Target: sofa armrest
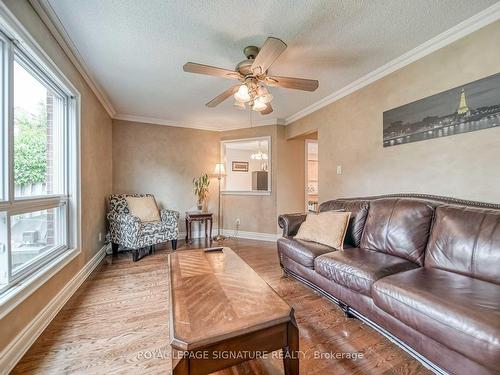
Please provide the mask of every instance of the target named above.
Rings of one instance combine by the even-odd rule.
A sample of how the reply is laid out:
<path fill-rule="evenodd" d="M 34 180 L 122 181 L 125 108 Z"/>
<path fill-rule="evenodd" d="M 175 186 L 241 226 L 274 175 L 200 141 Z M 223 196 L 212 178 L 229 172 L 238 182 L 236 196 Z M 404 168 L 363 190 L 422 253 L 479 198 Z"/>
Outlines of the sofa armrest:
<path fill-rule="evenodd" d="M 172 225 L 176 227 L 178 226 L 178 220 L 180 216 L 179 212 L 173 210 L 165 209 L 161 209 L 160 212 L 161 221 L 170 225 Z"/>
<path fill-rule="evenodd" d="M 295 213 L 293 214 L 283 214 L 278 217 L 278 224 L 283 230 L 283 237 L 294 236 L 296 235 L 299 228 L 301 224 L 306 220 L 307 214 L 305 213 Z"/>

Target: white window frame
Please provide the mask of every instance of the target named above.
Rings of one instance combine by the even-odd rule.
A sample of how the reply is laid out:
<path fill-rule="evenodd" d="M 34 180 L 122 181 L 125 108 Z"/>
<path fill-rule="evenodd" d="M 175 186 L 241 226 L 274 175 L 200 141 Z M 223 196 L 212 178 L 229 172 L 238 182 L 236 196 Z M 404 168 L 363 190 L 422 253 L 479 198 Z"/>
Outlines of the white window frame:
<path fill-rule="evenodd" d="M 81 253 L 80 151 L 80 126 L 81 96 L 75 86 L 71 83 L 20 23 L 1 2 L 0 4 L 0 39 L 5 45 L 4 68 L 2 72 L 5 84 L 0 95 L 0 104 L 4 118 L 0 120 L 0 129 L 6 137 L 1 137 L 7 141 L 1 145 L 3 151 L 7 142 L 8 148 L 4 154 L 4 176 L 0 176 L 0 182 L 4 187 L 5 196 L 0 198 L 0 212 L 7 212 L 7 251 L 9 283 L 0 290 L 0 319 L 8 313 Z M 28 62 L 30 70 L 34 69 L 34 74 L 53 90 L 65 98 L 64 128 L 65 150 L 63 173 L 64 189 L 61 193 L 47 196 L 25 197 L 14 197 L 13 158 L 13 128 L 14 124 L 13 107 L 13 64 L 15 53 Z M 10 217 L 14 215 L 65 206 L 66 233 L 62 233 L 66 243 L 40 255 L 20 267 L 16 272 L 12 272 L 10 248 Z"/>
<path fill-rule="evenodd" d="M 240 191 L 230 190 L 226 190 L 225 187 L 221 191 L 221 195 L 262 195 L 267 196 L 272 194 L 272 176 L 273 172 L 272 165 L 272 136 L 260 136 L 258 137 L 244 138 L 225 140 L 220 141 L 220 163 L 224 164 L 226 169 L 232 167 L 229 165 L 227 165 L 226 155 L 226 151 L 225 146 L 231 143 L 236 143 L 252 141 L 267 141 L 268 145 L 268 190 L 262 191 L 251 191 L 253 190 L 246 191 L 242 190 Z"/>

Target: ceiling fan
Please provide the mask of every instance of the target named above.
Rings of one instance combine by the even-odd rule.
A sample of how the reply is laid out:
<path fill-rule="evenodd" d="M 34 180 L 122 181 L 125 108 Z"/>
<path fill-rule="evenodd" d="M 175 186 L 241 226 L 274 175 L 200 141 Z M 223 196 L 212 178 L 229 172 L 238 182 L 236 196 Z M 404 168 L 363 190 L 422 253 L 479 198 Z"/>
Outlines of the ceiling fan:
<path fill-rule="evenodd" d="M 267 115 L 273 111 L 271 104 L 273 98 L 266 86 L 277 87 L 307 91 L 315 91 L 318 87 L 320 83 L 316 80 L 277 76 L 271 76 L 267 74 L 269 68 L 288 46 L 282 40 L 273 37 L 268 37 L 264 44 L 260 49 L 255 46 L 246 46 L 243 51 L 247 59 L 237 64 L 235 70 L 230 70 L 196 63 L 188 62 L 182 68 L 186 72 L 210 75 L 240 81 L 240 83 L 231 87 L 216 97 L 206 104 L 207 107 L 215 107 L 233 95 L 235 101 L 233 105 L 240 109 L 245 109 L 247 105 L 253 110 L 259 112 L 263 115 Z"/>

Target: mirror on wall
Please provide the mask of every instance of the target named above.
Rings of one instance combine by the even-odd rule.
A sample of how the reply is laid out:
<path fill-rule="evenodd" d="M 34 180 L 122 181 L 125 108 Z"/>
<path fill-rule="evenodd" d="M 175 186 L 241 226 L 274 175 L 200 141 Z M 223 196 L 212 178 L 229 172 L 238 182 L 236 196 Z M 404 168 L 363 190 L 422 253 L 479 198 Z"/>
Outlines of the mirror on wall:
<path fill-rule="evenodd" d="M 225 167 L 225 175 L 222 192 L 225 194 L 238 194 L 261 195 L 270 194 L 271 190 L 271 137 L 259 137 L 253 138 L 221 141 L 221 161 Z"/>

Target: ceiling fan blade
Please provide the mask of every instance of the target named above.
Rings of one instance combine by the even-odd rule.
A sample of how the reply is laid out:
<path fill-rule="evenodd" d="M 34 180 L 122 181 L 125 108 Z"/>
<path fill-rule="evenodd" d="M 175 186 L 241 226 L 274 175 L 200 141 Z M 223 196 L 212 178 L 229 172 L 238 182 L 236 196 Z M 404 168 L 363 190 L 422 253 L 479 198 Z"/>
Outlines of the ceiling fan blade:
<path fill-rule="evenodd" d="M 260 111 L 261 115 L 265 115 L 269 114 L 273 112 L 273 107 L 272 109 L 271 103 L 268 103 L 266 109 L 265 109 L 262 111 Z"/>
<path fill-rule="evenodd" d="M 318 87 L 320 83 L 316 80 L 288 77 L 273 76 L 269 76 L 265 78 L 265 83 L 270 86 L 307 91 L 315 91 Z"/>
<path fill-rule="evenodd" d="M 241 75 L 238 72 L 226 69 L 210 66 L 191 62 L 187 62 L 183 67 L 183 71 L 187 72 L 215 76 L 230 79 L 240 79 Z"/>
<path fill-rule="evenodd" d="M 211 108 L 215 107 L 222 102 L 230 97 L 237 91 L 240 86 L 241 85 L 236 85 L 231 87 L 210 101 L 211 102 L 206 103 L 206 106 Z"/>
<path fill-rule="evenodd" d="M 287 46 L 283 41 L 277 38 L 272 37 L 268 37 L 264 44 L 257 55 L 251 67 L 252 72 L 257 75 L 264 74 L 267 70 L 274 62 L 285 50 Z"/>

